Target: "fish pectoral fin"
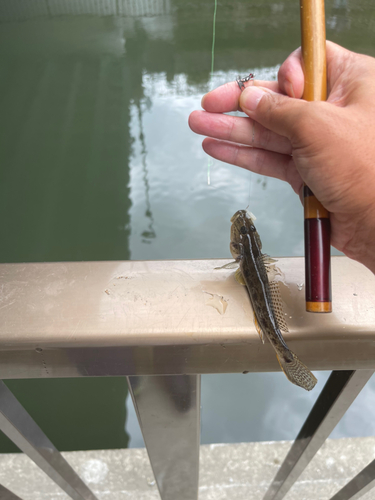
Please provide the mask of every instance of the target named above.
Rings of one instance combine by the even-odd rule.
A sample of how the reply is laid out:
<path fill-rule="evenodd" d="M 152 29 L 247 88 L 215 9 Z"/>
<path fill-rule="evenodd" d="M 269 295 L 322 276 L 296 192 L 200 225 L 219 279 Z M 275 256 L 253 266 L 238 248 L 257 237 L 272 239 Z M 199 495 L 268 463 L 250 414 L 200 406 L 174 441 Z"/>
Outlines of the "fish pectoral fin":
<path fill-rule="evenodd" d="M 267 254 L 263 254 L 262 256 L 262 260 L 265 266 L 276 263 L 278 261 L 272 258 L 268 255 Z"/>
<path fill-rule="evenodd" d="M 235 260 L 220 267 L 215 267 L 214 270 L 227 269 L 231 269 L 235 268 L 239 266 L 239 262 Z"/>
<path fill-rule="evenodd" d="M 235 277 L 236 281 L 242 285 L 246 285 L 246 283 L 240 268 L 238 268 L 235 273 Z"/>
<path fill-rule="evenodd" d="M 239 265 L 238 261 L 235 260 L 235 261 L 230 262 L 224 265 L 219 267 L 215 267 L 214 270 L 227 269 L 232 269 L 238 267 Z"/>
<path fill-rule="evenodd" d="M 273 309 L 275 318 L 279 327 L 281 331 L 285 332 L 289 332 L 288 326 L 286 320 L 286 316 L 283 303 L 281 296 L 279 282 L 277 281 L 269 281 L 270 294 L 271 293 Z"/>
<path fill-rule="evenodd" d="M 284 373 L 290 382 L 309 391 L 313 389 L 317 382 L 317 380 L 311 372 L 299 359 L 291 350 L 290 352 L 293 359 L 290 361 L 285 360 L 281 355 L 277 354 L 277 358 L 281 368 Z"/>
<path fill-rule="evenodd" d="M 263 344 L 265 343 L 264 336 L 264 334 L 259 324 L 255 314 L 254 315 L 254 324 L 260 338 Z"/>

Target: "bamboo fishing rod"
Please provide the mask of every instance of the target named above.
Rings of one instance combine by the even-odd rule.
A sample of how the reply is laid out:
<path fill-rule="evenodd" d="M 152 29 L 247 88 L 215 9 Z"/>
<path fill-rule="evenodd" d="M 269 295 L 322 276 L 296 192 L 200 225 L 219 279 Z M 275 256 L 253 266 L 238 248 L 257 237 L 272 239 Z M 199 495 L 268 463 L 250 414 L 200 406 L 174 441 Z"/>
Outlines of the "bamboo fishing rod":
<path fill-rule="evenodd" d="M 305 278 L 306 308 L 307 312 L 326 313 L 332 311 L 330 268 L 330 224 L 329 213 L 316 198 L 308 186 L 304 185 L 304 220 L 305 242 Z M 302 56 L 305 82 L 303 99 L 309 101 L 327 100 L 326 50 L 326 42 L 324 0 L 300 0 Z"/>

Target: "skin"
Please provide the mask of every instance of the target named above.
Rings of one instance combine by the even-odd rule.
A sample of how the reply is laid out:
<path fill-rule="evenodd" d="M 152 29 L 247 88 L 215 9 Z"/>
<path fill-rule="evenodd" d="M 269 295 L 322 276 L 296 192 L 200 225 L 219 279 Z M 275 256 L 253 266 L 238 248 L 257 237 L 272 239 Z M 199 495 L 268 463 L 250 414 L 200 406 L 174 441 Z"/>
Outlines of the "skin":
<path fill-rule="evenodd" d="M 241 92 L 236 82 L 230 82 L 205 95 L 202 100 L 203 111 L 194 111 L 189 118 L 189 125 L 194 132 L 208 136 L 203 142 L 205 152 L 219 160 L 288 182 L 299 196 L 304 182 L 309 186 L 322 204 L 331 214 L 331 244 L 348 256 L 362 263 L 375 273 L 375 58 L 351 52 L 331 42 L 327 42 L 327 60 L 328 98 L 326 102 L 307 102 L 302 99 L 304 83 L 300 48 L 292 53 L 279 69 L 278 82 L 256 81 L 245 82 L 245 89 Z M 235 110 L 243 111 L 247 116 L 235 117 L 223 114 Z"/>

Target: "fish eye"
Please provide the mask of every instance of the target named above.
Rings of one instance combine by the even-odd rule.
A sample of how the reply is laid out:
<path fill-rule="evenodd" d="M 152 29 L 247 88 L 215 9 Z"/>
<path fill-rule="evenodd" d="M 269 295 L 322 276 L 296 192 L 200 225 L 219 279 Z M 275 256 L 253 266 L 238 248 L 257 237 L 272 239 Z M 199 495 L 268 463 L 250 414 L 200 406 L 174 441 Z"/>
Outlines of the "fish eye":
<path fill-rule="evenodd" d="M 241 234 L 246 234 L 247 232 L 246 226 L 241 226 L 240 231 Z"/>

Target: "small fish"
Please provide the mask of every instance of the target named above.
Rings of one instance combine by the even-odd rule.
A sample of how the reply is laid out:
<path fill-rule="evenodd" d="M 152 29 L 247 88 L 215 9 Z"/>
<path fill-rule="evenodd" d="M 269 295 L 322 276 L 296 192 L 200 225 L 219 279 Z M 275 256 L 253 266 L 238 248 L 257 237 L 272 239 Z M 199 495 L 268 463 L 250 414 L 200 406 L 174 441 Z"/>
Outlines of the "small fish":
<path fill-rule="evenodd" d="M 245 210 L 239 210 L 232 217 L 230 252 L 240 266 L 236 273 L 236 279 L 247 287 L 254 313 L 256 327 L 263 341 L 263 333 L 267 337 L 275 351 L 280 365 L 287 378 L 293 383 L 309 391 L 315 386 L 317 379 L 288 347 L 282 336 L 280 329 L 280 323 L 275 312 L 270 284 L 266 268 L 275 261 L 261 252 L 262 246 L 259 235 L 254 225 L 255 216 Z"/>

